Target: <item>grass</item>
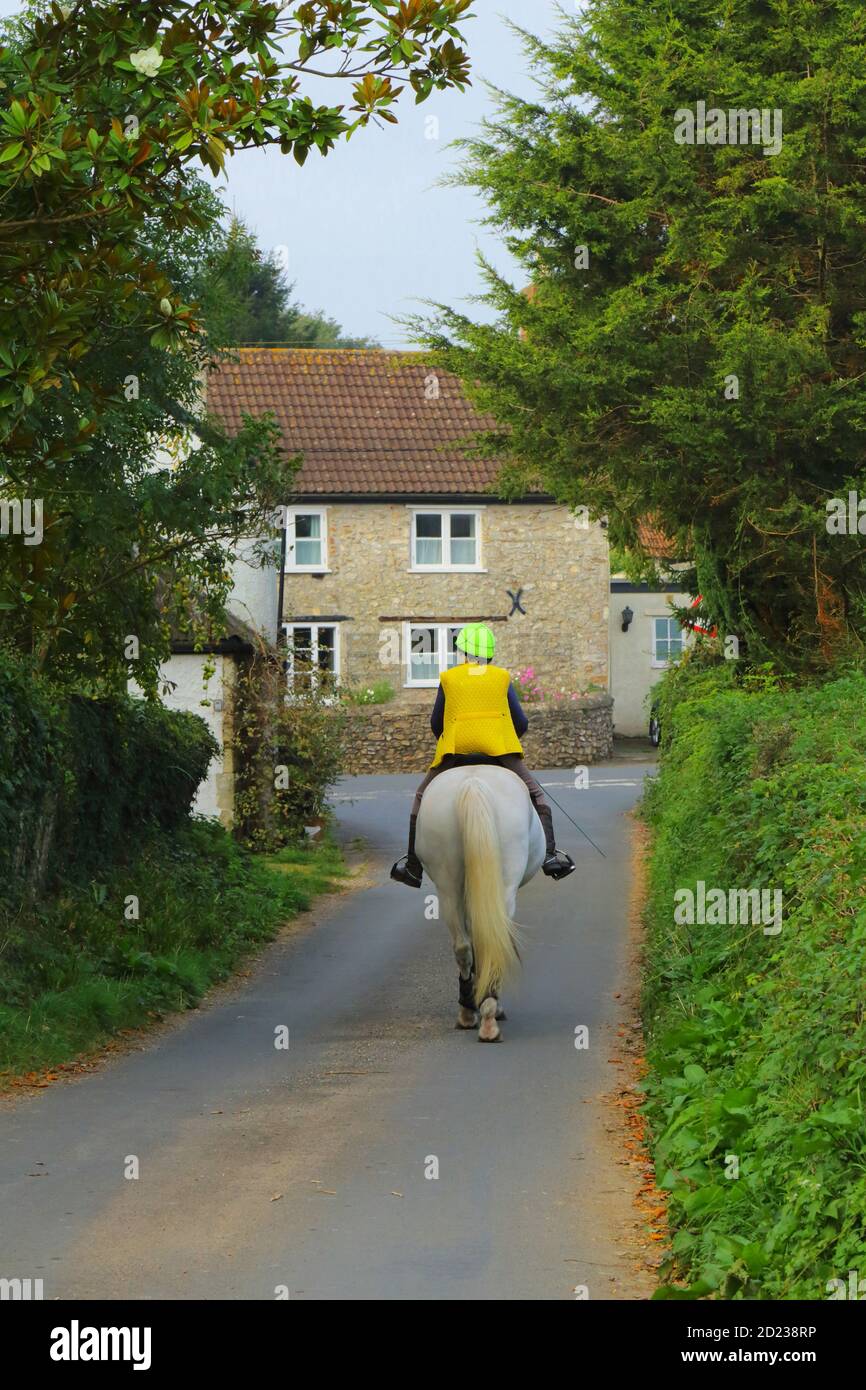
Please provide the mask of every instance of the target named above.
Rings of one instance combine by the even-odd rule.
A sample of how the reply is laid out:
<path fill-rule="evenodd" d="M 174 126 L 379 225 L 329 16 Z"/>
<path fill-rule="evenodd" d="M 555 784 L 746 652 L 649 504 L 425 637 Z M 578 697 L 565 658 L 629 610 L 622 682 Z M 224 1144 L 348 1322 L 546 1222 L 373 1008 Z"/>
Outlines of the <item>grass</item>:
<path fill-rule="evenodd" d="M 69 1063 L 126 1030 L 142 1028 L 173 1012 L 194 1008 L 212 985 L 229 977 L 244 959 L 275 936 L 281 925 L 309 907 L 316 896 L 338 885 L 346 873 L 339 850 L 329 841 L 283 850 L 265 858 L 243 851 L 223 829 L 211 823 L 193 821 L 182 835 L 150 841 L 129 865 L 114 869 L 106 882 L 70 885 L 52 900 L 15 915 L 0 916 L 0 1089 L 18 1077 Z"/>

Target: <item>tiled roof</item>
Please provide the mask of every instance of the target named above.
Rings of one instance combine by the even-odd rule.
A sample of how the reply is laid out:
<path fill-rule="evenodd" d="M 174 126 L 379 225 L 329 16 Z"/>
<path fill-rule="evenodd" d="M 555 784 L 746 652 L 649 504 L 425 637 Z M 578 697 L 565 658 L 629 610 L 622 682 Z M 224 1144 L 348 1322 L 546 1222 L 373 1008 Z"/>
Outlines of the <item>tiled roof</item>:
<path fill-rule="evenodd" d="M 478 414 L 465 397 L 458 379 L 432 366 L 426 354 L 363 350 L 239 349 L 239 361 L 226 363 L 208 377 L 208 408 L 231 433 L 241 426 L 241 414 L 273 411 L 282 431 L 283 446 L 288 453 L 303 453 L 304 462 L 294 488 L 299 495 L 351 495 L 477 495 L 488 491 L 498 472 L 497 463 L 468 459 L 457 445 L 478 430 L 495 428 L 494 418 Z"/>
<path fill-rule="evenodd" d="M 665 559 L 672 558 L 676 552 L 676 543 L 672 540 L 659 528 L 654 517 L 648 516 L 638 522 L 638 536 L 641 547 L 651 557 L 655 559 Z"/>

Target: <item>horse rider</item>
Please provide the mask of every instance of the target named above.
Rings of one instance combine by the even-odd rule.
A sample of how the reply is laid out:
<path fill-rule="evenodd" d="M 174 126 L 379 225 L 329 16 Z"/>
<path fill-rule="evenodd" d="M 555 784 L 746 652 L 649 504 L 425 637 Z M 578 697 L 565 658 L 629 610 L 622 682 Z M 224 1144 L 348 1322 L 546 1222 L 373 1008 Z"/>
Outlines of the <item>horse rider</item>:
<path fill-rule="evenodd" d="M 412 887 L 421 887 L 423 867 L 415 852 L 416 823 L 424 791 L 434 777 L 448 768 L 479 762 L 498 764 L 515 773 L 526 785 L 544 831 L 547 852 L 542 867 L 546 876 L 558 880 L 570 875 L 576 867 L 570 856 L 556 849 L 551 809 L 538 782 L 525 764 L 520 739 L 529 725 L 507 670 L 491 664 L 495 648 L 495 636 L 489 627 L 475 623 L 462 627 L 455 645 L 464 655 L 464 661 L 442 674 L 430 721 L 431 728 L 438 741 L 434 760 L 416 793 L 410 817 L 408 853 L 391 867 L 391 878 Z"/>

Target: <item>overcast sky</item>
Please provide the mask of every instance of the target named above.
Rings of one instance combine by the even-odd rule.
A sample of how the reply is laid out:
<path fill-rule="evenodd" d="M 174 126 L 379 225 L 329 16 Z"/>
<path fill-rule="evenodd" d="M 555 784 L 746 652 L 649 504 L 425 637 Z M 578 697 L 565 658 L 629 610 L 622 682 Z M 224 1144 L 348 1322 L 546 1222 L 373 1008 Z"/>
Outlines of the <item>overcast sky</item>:
<path fill-rule="evenodd" d="M 228 177 L 220 185 L 224 200 L 253 228 L 263 249 L 283 248 L 299 302 L 336 319 L 349 334 L 374 336 L 387 347 L 405 342 L 402 332 L 388 318 L 415 310 L 420 300 L 431 299 L 462 306 L 481 286 L 475 258 L 478 247 L 501 268 L 509 269 L 509 258 L 492 234 L 478 225 L 483 205 L 470 190 L 437 187 L 438 178 L 456 164 L 457 154 L 446 147 L 452 140 L 473 132 L 492 106 L 482 79 L 509 90 L 532 95 L 533 81 L 526 71 L 519 42 L 506 24 L 507 17 L 536 33 L 550 32 L 558 18 L 555 0 L 474 0 L 475 18 L 464 25 L 473 65 L 473 87 L 464 93 L 437 93 L 421 106 L 400 98 L 400 125 L 362 130 L 323 159 L 312 153 L 303 169 L 274 150 L 243 153 L 228 162 Z M 22 9 L 17 0 L 0 0 L 0 14 L 9 15 Z M 430 117 L 438 119 L 438 139 L 428 138 Z M 312 92 L 314 99 L 337 101 L 328 83 L 324 97 Z"/>

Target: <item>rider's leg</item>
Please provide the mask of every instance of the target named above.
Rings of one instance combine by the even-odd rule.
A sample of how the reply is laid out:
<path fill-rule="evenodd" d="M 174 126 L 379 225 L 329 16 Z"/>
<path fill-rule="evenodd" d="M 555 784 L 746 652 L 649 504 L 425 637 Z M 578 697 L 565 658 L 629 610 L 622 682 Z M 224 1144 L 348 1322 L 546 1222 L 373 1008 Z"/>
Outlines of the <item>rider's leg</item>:
<path fill-rule="evenodd" d="M 411 887 L 420 887 L 423 874 L 423 867 L 415 851 L 415 841 L 417 820 L 424 791 L 431 781 L 443 768 L 442 763 L 430 769 L 416 791 L 409 819 L 409 834 L 407 854 L 393 865 L 390 877 Z"/>
<path fill-rule="evenodd" d="M 544 832 L 546 849 L 545 859 L 542 867 L 545 874 L 556 879 L 564 877 L 574 871 L 575 866 L 570 857 L 556 848 L 552 811 L 540 785 L 520 755 L 512 754 L 499 759 L 502 764 L 517 774 L 525 783 Z"/>

